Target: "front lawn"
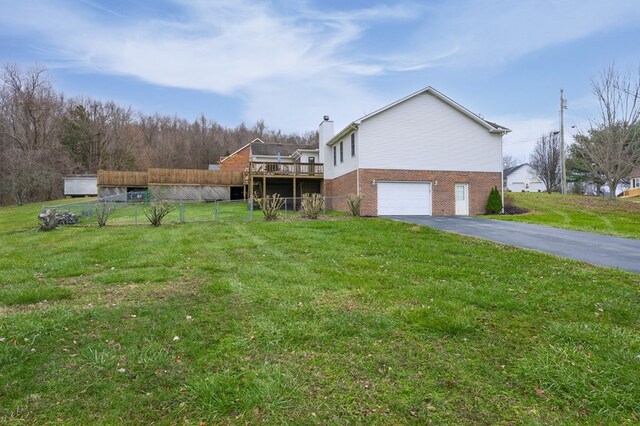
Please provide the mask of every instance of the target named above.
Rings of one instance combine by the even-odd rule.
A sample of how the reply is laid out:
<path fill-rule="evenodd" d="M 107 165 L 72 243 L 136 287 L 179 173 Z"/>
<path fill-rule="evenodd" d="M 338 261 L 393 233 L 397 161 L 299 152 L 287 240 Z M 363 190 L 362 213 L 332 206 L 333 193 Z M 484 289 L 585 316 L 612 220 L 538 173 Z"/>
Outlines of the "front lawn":
<path fill-rule="evenodd" d="M 530 213 L 519 215 L 501 215 L 491 216 L 491 218 L 505 220 L 532 223 L 603 234 L 631 238 L 640 238 L 640 203 L 618 200 L 611 200 L 600 197 L 538 193 L 510 193 L 517 200 L 517 205 L 529 209 Z"/>
<path fill-rule="evenodd" d="M 640 276 L 388 220 L 336 218 L 330 221 L 248 222 L 215 222 L 162 226 L 67 227 L 48 232 L 35 231 L 37 206 L 0 208 L 0 423 L 135 424 L 213 423 L 370 424 L 610 423 L 636 423 L 640 417 Z"/>

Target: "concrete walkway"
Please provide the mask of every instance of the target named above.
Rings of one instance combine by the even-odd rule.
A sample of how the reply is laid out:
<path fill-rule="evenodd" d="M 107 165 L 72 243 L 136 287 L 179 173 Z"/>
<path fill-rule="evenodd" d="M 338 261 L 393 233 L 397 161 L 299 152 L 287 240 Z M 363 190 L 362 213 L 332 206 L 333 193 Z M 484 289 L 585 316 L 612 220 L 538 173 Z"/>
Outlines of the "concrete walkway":
<path fill-rule="evenodd" d="M 615 237 L 585 232 L 575 231 L 538 225 L 470 217 L 395 216 L 385 216 L 391 219 L 427 226 L 438 229 L 510 245 L 539 251 L 586 262 L 596 265 L 615 268 L 640 274 L 640 240 Z"/>

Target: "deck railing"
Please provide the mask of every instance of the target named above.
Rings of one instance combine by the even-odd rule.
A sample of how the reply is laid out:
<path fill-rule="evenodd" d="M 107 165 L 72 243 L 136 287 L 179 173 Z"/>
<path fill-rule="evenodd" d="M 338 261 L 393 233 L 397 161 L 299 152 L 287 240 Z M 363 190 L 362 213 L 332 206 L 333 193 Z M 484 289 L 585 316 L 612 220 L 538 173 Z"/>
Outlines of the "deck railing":
<path fill-rule="evenodd" d="M 255 176 L 276 176 L 315 177 L 322 178 L 324 169 L 322 163 L 290 163 L 268 162 L 250 162 L 250 172 Z"/>
<path fill-rule="evenodd" d="M 631 197 L 640 196 L 640 188 L 634 188 L 632 189 L 628 189 L 624 191 L 623 190 L 623 195 L 620 197 Z"/>

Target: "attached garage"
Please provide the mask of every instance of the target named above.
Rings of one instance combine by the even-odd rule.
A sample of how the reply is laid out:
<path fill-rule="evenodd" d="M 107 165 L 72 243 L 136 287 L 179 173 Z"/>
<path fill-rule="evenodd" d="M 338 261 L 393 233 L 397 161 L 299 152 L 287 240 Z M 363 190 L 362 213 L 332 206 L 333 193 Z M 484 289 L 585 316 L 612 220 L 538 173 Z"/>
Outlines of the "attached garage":
<path fill-rule="evenodd" d="M 377 193 L 378 215 L 432 215 L 432 196 L 431 183 L 427 182 L 377 182 Z"/>

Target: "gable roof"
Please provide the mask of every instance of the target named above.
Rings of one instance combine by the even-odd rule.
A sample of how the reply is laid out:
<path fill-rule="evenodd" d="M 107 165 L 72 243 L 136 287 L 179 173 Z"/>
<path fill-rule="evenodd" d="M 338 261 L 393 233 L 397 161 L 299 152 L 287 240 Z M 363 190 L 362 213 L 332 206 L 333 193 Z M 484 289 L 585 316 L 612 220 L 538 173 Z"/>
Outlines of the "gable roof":
<path fill-rule="evenodd" d="M 640 165 L 637 165 L 632 171 L 629 177 L 633 178 L 640 177 Z"/>
<path fill-rule="evenodd" d="M 487 129 L 491 133 L 496 133 L 503 134 L 511 132 L 511 130 L 498 124 L 484 119 L 446 96 L 432 87 L 429 86 L 385 106 L 373 112 L 363 116 L 348 125 L 328 141 L 326 145 L 332 145 L 356 129 L 362 122 L 417 96 L 425 93 L 429 93 L 455 109 Z"/>
<path fill-rule="evenodd" d="M 254 140 L 246 144 L 240 148 L 229 155 L 220 159 L 219 162 L 220 164 L 243 150 L 248 147 L 255 143 L 259 143 L 264 144 L 264 143 L 265 142 L 258 138 L 255 138 Z"/>
<path fill-rule="evenodd" d="M 524 166 L 529 166 L 529 164 L 528 163 L 524 163 L 519 165 L 504 169 L 503 174 L 504 178 L 508 176 L 517 170 Z"/>

